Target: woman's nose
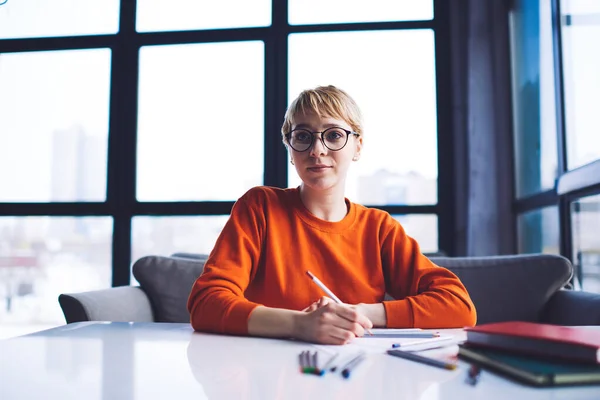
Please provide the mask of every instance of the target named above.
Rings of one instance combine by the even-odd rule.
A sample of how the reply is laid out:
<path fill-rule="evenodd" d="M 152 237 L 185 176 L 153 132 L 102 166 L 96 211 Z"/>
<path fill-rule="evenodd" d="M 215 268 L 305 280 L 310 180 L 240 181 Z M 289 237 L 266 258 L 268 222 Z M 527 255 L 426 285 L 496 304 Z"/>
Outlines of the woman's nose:
<path fill-rule="evenodd" d="M 322 137 L 321 138 L 319 134 L 317 137 L 316 135 L 311 149 L 310 150 L 310 155 L 314 157 L 320 156 L 321 155 L 325 155 L 327 151 L 327 147 L 324 145 Z"/>

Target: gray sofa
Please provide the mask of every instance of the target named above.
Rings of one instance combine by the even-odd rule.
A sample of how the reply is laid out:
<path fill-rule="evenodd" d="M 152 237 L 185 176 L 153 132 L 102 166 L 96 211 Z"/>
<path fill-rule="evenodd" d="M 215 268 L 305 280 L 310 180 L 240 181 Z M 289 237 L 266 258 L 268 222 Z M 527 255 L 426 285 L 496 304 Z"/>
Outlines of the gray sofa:
<path fill-rule="evenodd" d="M 563 257 L 552 255 L 537 254 L 470 258 L 430 257 L 433 262 L 454 272 L 466 286 L 477 309 L 478 324 L 514 320 L 551 323 L 561 325 L 600 325 L 600 294 L 569 290 L 565 290 L 573 271 L 571 263 Z M 169 257 L 151 256 L 140 258 L 133 266 L 133 274 L 141 286 L 116 287 L 97 291 L 59 295 L 59 301 L 67 323 L 82 321 L 171 322 L 189 322 L 189 314 L 186 308 L 188 295 L 194 281 L 201 274 L 207 255 L 178 253 Z"/>

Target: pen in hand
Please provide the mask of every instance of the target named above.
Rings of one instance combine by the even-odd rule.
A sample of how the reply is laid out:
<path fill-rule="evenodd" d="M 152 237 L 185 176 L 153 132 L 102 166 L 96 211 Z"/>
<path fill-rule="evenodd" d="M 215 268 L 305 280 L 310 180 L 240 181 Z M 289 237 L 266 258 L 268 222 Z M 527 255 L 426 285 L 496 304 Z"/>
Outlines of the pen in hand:
<path fill-rule="evenodd" d="M 306 273 L 317 286 L 322 290 L 332 299 L 338 304 L 345 304 L 328 288 L 315 276 L 309 271 L 306 271 Z M 368 334 L 372 336 L 373 335 L 371 331 L 369 329 L 365 329 L 365 330 Z"/>

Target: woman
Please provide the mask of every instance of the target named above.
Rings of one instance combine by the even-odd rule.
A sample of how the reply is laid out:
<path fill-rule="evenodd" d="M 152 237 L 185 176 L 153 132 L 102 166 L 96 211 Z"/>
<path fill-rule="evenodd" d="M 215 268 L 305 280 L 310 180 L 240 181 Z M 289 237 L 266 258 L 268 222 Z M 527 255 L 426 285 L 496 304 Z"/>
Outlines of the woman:
<path fill-rule="evenodd" d="M 401 225 L 387 213 L 350 202 L 344 195 L 346 177 L 350 165 L 360 158 L 363 142 L 362 118 L 359 108 L 348 94 L 332 85 L 304 91 L 289 105 L 282 129 L 283 140 L 302 183 L 297 189 L 257 187 L 250 190 L 235 203 L 231 215 L 205 265 L 204 271 L 194 284 L 188 302 L 192 325 L 196 330 L 231 334 L 294 338 L 325 344 L 346 344 L 372 327 L 402 328 L 406 327 L 441 328 L 472 326 L 476 320 L 475 308 L 465 288 L 456 276 L 446 269 L 435 265 L 422 254 L 416 241 L 406 235 Z M 323 296 L 320 288 L 306 276 L 308 270 L 318 277 L 344 304 L 338 304 Z M 398 300 L 383 301 L 386 292 Z"/>

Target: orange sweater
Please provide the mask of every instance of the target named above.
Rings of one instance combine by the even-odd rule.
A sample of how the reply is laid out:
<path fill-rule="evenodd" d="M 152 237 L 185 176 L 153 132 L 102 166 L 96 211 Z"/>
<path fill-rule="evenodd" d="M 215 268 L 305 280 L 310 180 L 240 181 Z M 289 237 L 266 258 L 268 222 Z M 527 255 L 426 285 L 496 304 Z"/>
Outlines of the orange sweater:
<path fill-rule="evenodd" d="M 346 200 L 350 210 L 343 220 L 336 222 L 324 221 L 311 214 L 301 202 L 298 189 L 280 189 L 268 187 L 257 187 L 250 190 L 235 203 L 231 215 L 206 262 L 203 273 L 194 283 L 187 303 L 194 330 L 234 334 L 247 334 L 249 314 L 259 305 L 300 311 L 325 294 L 306 276 L 305 271 L 310 270 L 346 304 L 384 303 L 389 328 L 415 327 L 428 328 L 443 328 L 473 326 L 476 320 L 475 308 L 464 286 L 452 272 L 434 264 L 422 254 L 415 240 L 406 235 L 401 225 L 386 212 L 352 203 Z M 386 292 L 398 300 L 383 301 Z"/>

